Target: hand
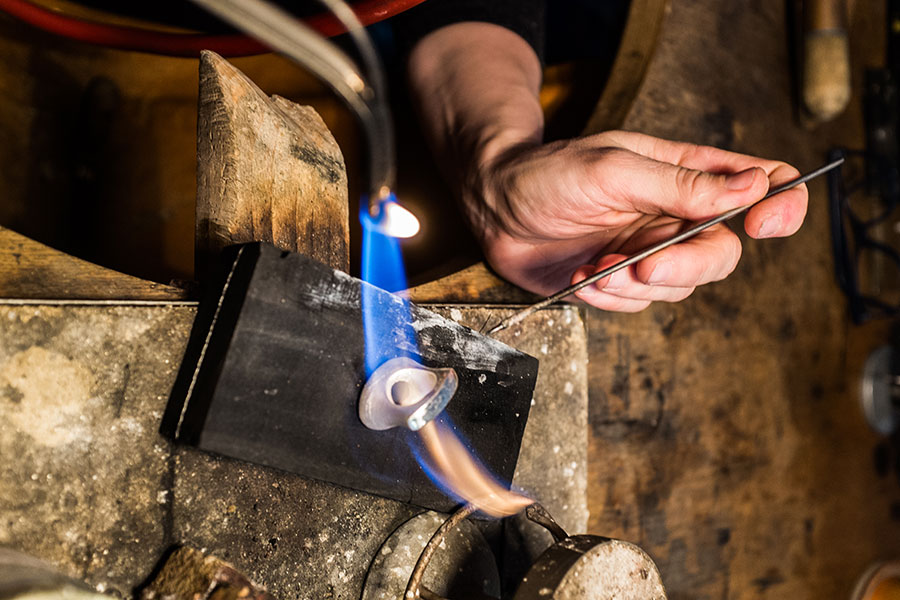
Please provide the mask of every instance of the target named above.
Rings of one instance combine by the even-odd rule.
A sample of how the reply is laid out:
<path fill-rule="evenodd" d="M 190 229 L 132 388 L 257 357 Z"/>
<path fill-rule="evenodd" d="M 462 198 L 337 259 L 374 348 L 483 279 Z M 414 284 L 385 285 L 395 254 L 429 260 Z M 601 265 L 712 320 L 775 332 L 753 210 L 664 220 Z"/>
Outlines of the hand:
<path fill-rule="evenodd" d="M 463 192 L 467 214 L 482 242 L 489 263 L 503 277 L 525 289 L 547 296 L 671 235 L 694 223 L 763 198 L 769 187 L 795 178 L 799 172 L 789 165 L 712 148 L 668 141 L 634 133 L 615 131 L 575 140 L 539 145 L 517 146 L 481 164 Z M 589 304 L 605 310 L 635 312 L 646 308 L 653 301 L 679 301 L 690 295 L 697 286 L 726 278 L 735 268 L 742 252 L 739 238 L 723 223 L 584 288 L 576 295 Z M 745 230 L 754 238 L 788 236 L 800 229 L 807 207 L 807 187 L 799 186 L 758 204 L 745 215 Z"/>

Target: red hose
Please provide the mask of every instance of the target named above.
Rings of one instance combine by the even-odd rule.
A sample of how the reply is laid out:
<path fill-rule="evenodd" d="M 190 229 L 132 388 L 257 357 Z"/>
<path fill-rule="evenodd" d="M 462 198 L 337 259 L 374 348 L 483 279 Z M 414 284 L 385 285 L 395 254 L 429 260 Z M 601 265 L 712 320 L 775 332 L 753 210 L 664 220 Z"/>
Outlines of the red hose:
<path fill-rule="evenodd" d="M 174 56 L 197 57 L 202 49 L 212 50 L 224 56 L 244 56 L 268 52 L 269 48 L 250 37 L 238 34 L 222 35 L 170 33 L 141 28 L 111 25 L 74 18 L 38 6 L 26 0 L 0 0 L 0 10 L 26 23 L 49 33 L 85 43 L 118 49 Z M 353 5 L 354 12 L 365 26 L 384 20 L 419 4 L 425 0 L 363 0 Z M 307 24 L 329 38 L 347 31 L 331 13 L 322 13 L 305 19 Z"/>

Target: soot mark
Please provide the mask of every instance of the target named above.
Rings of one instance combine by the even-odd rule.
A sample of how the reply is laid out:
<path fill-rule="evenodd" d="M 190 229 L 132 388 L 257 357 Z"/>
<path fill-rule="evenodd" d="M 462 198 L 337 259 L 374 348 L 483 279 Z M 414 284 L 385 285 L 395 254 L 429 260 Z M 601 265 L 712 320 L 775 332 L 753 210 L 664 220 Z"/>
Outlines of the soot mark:
<path fill-rule="evenodd" d="M 723 301 L 716 305 L 716 309 L 722 320 L 727 322 L 732 321 L 737 318 L 740 313 L 740 308 L 738 305 Z"/>
<path fill-rule="evenodd" d="M 735 117 L 733 112 L 729 107 L 722 105 L 715 110 L 703 113 L 703 121 L 704 129 L 711 134 L 715 141 L 711 145 L 728 149 L 734 145 L 734 123 Z"/>
<path fill-rule="evenodd" d="M 890 507 L 890 515 L 892 520 L 896 521 L 900 521 L 900 502 L 893 502 Z"/>
<path fill-rule="evenodd" d="M 761 593 L 778 584 L 784 583 L 785 579 L 778 569 L 770 568 L 763 576 L 756 578 L 752 581 L 753 585 L 756 586 L 757 590 Z"/>
<path fill-rule="evenodd" d="M 717 542 L 719 546 L 724 546 L 728 544 L 731 538 L 731 532 L 730 528 L 720 528 L 717 532 Z"/>
<path fill-rule="evenodd" d="M 814 551 L 813 535 L 815 526 L 814 519 L 811 517 L 804 520 L 804 541 L 807 553 L 810 554 Z"/>
<path fill-rule="evenodd" d="M 874 447 L 873 454 L 873 464 L 876 472 L 879 477 L 883 477 L 887 476 L 890 470 L 891 460 L 891 454 L 890 449 L 887 443 L 881 442 Z"/>
<path fill-rule="evenodd" d="M 825 395 L 825 389 L 821 383 L 816 382 L 811 386 L 810 390 L 810 394 L 813 400 L 817 400 L 818 401 L 823 399 Z"/>
<path fill-rule="evenodd" d="M 14 404 L 20 404 L 24 397 L 23 392 L 16 387 L 8 384 L 3 388 L 2 393 L 4 397 Z"/>
<path fill-rule="evenodd" d="M 130 367 L 130 363 L 126 363 L 124 366 L 123 373 L 122 385 L 116 394 L 114 415 L 116 419 L 120 418 L 125 401 L 126 391 L 130 381 L 131 372 Z"/>
<path fill-rule="evenodd" d="M 322 174 L 328 182 L 333 184 L 340 181 L 343 169 L 343 165 L 335 159 L 307 145 L 291 144 L 290 151 L 293 157 L 313 167 Z"/>
<path fill-rule="evenodd" d="M 779 326 L 778 335 L 780 340 L 786 342 L 795 339 L 797 335 L 797 329 L 795 321 L 790 317 L 786 317 Z"/>

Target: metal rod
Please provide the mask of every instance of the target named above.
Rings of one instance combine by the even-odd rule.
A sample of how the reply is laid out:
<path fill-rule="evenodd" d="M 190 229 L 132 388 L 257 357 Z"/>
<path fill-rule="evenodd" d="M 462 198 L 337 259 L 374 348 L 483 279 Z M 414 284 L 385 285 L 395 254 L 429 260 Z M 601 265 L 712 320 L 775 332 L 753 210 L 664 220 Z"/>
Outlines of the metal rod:
<path fill-rule="evenodd" d="M 805 183 L 839 166 L 844 162 L 844 158 L 839 158 L 815 170 L 770 190 L 764 197 L 748 205 L 735 208 L 691 227 L 673 236 L 598 272 L 581 281 L 562 290 L 518 312 L 503 320 L 486 333 L 490 335 L 519 323 L 532 314 L 557 302 L 597 281 L 634 264 L 664 249 L 693 237 L 711 227 L 728 220 L 748 210 L 759 203 L 771 197 Z"/>
<path fill-rule="evenodd" d="M 569 537 L 565 530 L 561 527 L 544 507 L 538 503 L 534 503 L 526 508 L 525 514 L 528 519 L 548 530 L 556 543 Z"/>
<path fill-rule="evenodd" d="M 420 600 L 420 586 L 427 567 L 432 557 L 440 545 L 447 533 L 476 511 L 477 507 L 473 504 L 466 504 L 446 520 L 435 532 L 429 540 L 419 557 L 413 570 L 403 597 L 404 600 Z"/>

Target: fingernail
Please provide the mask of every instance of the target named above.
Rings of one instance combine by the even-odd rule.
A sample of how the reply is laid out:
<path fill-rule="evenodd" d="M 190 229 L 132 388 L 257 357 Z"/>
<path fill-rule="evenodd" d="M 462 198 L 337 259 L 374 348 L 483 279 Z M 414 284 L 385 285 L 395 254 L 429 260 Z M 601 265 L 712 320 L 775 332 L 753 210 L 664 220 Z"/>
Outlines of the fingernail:
<path fill-rule="evenodd" d="M 620 271 L 611 275 L 608 279 L 606 284 L 601 289 L 604 291 L 617 291 L 621 290 L 625 283 L 627 278 L 626 274 Z"/>
<path fill-rule="evenodd" d="M 649 285 L 658 285 L 663 284 L 667 281 L 672 272 L 672 267 L 670 262 L 665 260 L 659 262 L 653 269 L 649 277 L 648 282 Z"/>
<path fill-rule="evenodd" d="M 782 223 L 782 218 L 778 215 L 773 215 L 764 219 L 758 230 L 757 237 L 760 238 L 764 238 L 773 237 L 781 229 Z"/>
<path fill-rule="evenodd" d="M 728 175 L 725 180 L 725 186 L 728 190 L 735 191 L 742 191 L 750 188 L 756 175 L 756 168 L 751 168 L 740 172 Z"/>

